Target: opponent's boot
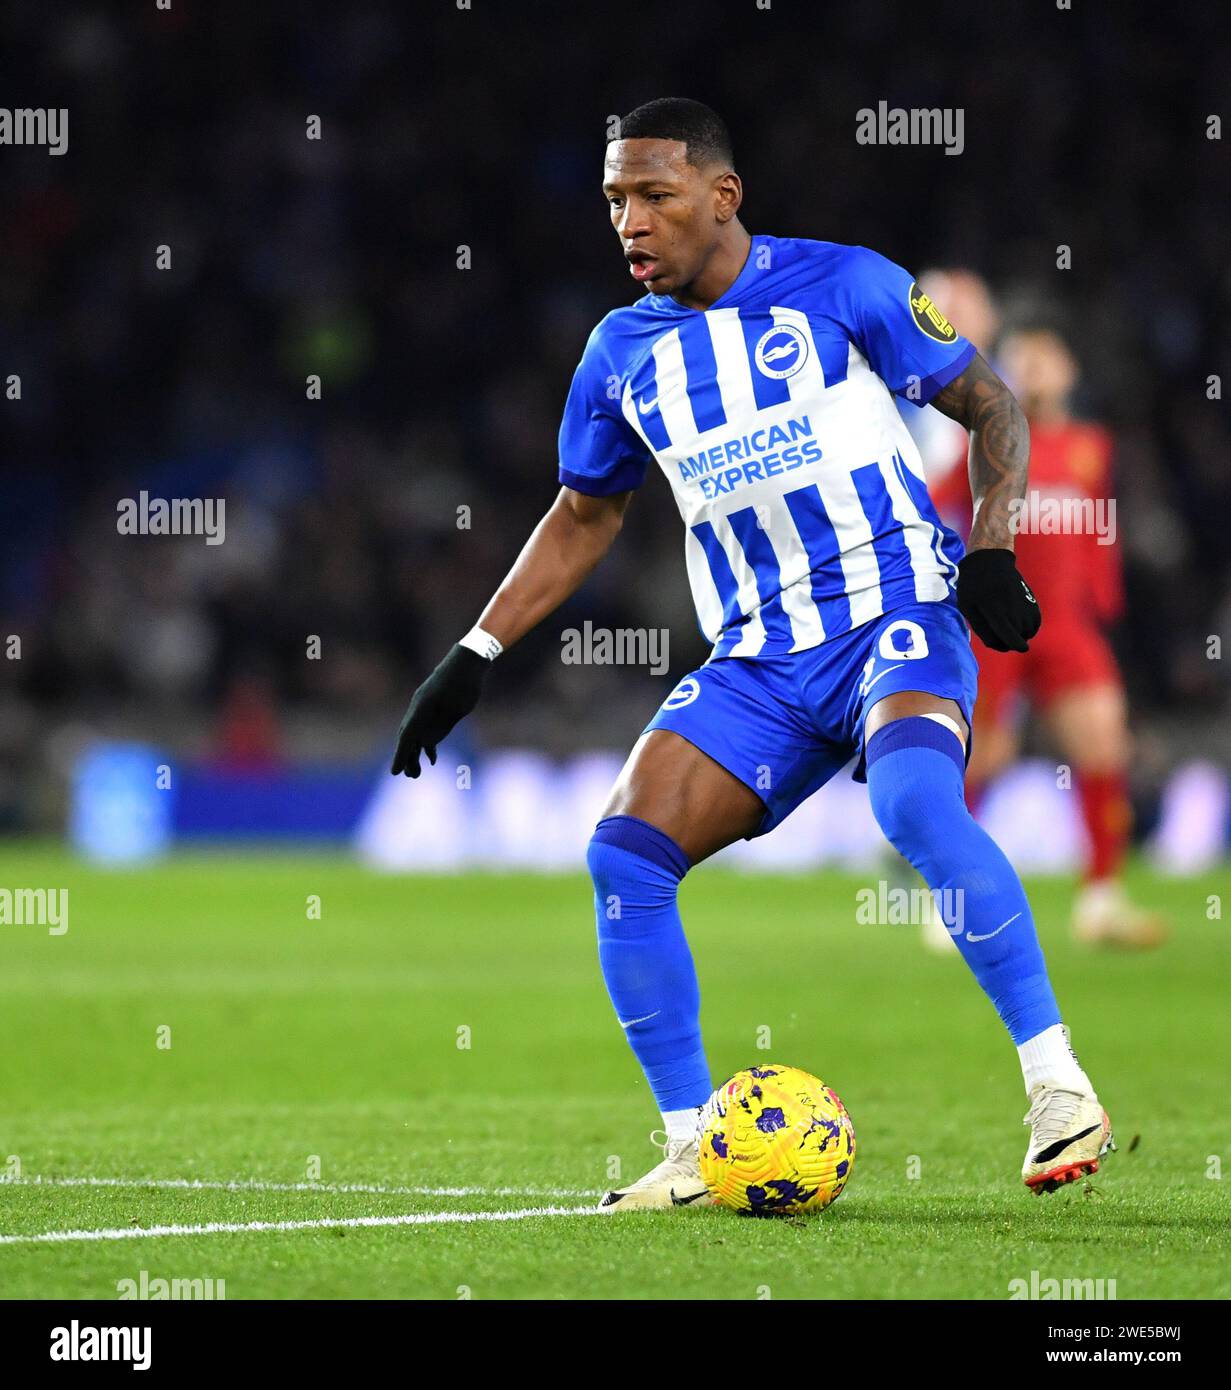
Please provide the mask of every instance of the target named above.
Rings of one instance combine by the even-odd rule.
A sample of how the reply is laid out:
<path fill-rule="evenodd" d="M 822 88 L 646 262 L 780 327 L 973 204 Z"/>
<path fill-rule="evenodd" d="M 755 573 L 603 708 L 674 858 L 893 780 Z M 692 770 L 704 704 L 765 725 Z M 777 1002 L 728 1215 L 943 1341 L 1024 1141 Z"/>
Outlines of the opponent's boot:
<path fill-rule="evenodd" d="M 1074 903 L 1072 923 L 1074 938 L 1082 944 L 1141 950 L 1156 948 L 1167 939 L 1168 931 L 1165 919 L 1132 903 L 1118 881 L 1092 883 L 1080 891 Z"/>

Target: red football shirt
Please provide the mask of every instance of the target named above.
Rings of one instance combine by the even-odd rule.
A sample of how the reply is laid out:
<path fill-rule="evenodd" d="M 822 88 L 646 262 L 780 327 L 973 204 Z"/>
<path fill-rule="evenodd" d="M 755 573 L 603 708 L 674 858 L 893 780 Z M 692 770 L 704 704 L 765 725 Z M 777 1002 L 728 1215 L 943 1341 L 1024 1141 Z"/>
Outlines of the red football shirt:
<path fill-rule="evenodd" d="M 1071 421 L 1055 427 L 1031 426 L 1029 483 L 1016 537 L 1017 565 L 1039 599 L 1045 622 L 1073 619 L 1107 623 L 1119 615 L 1123 600 L 1117 518 L 1111 488 L 1112 439 L 1108 432 L 1094 423 Z M 931 490 L 940 515 L 961 532 L 969 529 L 970 501 L 965 467 L 951 469 Z"/>

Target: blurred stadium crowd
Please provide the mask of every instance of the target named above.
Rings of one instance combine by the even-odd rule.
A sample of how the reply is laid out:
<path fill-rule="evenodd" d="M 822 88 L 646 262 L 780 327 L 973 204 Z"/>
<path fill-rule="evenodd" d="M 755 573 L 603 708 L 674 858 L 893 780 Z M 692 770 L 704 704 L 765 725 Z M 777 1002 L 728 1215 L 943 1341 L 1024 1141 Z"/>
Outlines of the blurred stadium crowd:
<path fill-rule="evenodd" d="M 605 9 L 572 5 L 257 7 L 218 12 L 197 0 L 111 9 L 17 0 L 2 18 L 10 104 L 69 109 L 69 153 L 0 149 L 0 377 L 21 376 L 20 400 L 4 399 L 0 634 L 22 637 L 0 685 L 0 824 L 38 826 L 40 777 L 84 729 L 153 736 L 182 752 L 252 765 L 288 757 L 361 758 L 385 750 L 410 689 L 470 624 L 555 492 L 555 431 L 571 373 L 592 324 L 633 295 L 598 189 L 607 118 L 657 94 L 691 94 L 724 111 L 733 131 L 749 229 L 868 244 L 909 267 L 967 265 L 988 277 L 1007 312 L 1047 313 L 1064 327 L 1084 368 L 1080 408 L 1115 431 L 1128 616 L 1117 637 L 1139 723 L 1208 744 L 1211 721 L 1224 717 L 1228 663 L 1208 660 L 1206 638 L 1231 627 L 1231 432 L 1225 403 L 1207 400 L 1207 377 L 1228 374 L 1227 145 L 1206 139 L 1231 60 L 1218 7 L 1093 6 L 912 7 L 910 23 L 889 0 L 819 10 L 779 0 L 767 11 L 679 0 L 651 33 Z M 560 664 L 560 630 L 581 623 L 670 628 L 672 677 L 704 658 L 684 579 L 678 519 L 662 479 L 650 479 L 609 562 L 573 606 L 504 659 L 476 733 L 554 750 L 627 745 L 668 687 L 647 672 Z M 856 111 L 884 99 L 892 105 L 965 108 L 965 152 L 857 145 Z M 144 489 L 157 496 L 226 498 L 226 542 L 117 535 L 116 504 Z M 1058 245 L 1072 246 L 1072 270 L 1055 269 Z M 307 374 L 321 375 L 322 399 L 307 399 Z M 171 247 L 171 268 L 154 268 L 158 245 Z"/>

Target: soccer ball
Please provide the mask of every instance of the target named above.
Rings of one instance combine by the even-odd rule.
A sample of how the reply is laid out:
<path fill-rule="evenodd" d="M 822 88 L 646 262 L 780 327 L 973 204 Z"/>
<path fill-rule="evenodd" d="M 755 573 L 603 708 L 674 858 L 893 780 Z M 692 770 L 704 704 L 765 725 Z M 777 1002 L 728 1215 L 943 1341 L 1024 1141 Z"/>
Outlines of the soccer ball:
<path fill-rule="evenodd" d="M 711 1195 L 721 1206 L 752 1215 L 795 1214 L 822 1210 L 839 1196 L 850 1174 L 855 1154 L 855 1135 L 852 1120 L 836 1093 L 813 1075 L 793 1067 L 762 1065 L 741 1070 L 715 1092 L 702 1110 L 698 1124 L 701 1175 Z"/>

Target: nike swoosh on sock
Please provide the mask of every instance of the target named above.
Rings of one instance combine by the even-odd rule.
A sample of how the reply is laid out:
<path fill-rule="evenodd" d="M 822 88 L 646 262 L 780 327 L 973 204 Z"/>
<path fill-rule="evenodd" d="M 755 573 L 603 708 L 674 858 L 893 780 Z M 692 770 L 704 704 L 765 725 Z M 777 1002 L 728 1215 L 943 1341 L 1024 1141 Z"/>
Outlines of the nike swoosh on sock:
<path fill-rule="evenodd" d="M 622 1029 L 626 1029 L 638 1023 L 647 1021 L 661 1013 L 661 1009 L 648 1015 L 632 1019 L 627 1021 L 619 1020 Z"/>
<path fill-rule="evenodd" d="M 968 932 L 966 938 L 968 942 L 975 943 L 985 941 L 992 938 L 998 934 L 1019 917 L 1021 916 L 1021 912 L 1019 911 L 1004 922 L 996 929 L 990 933 L 978 935 Z"/>

